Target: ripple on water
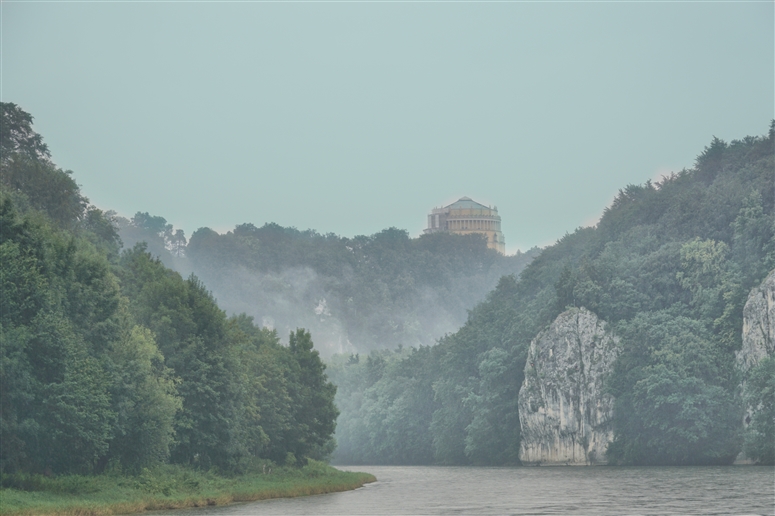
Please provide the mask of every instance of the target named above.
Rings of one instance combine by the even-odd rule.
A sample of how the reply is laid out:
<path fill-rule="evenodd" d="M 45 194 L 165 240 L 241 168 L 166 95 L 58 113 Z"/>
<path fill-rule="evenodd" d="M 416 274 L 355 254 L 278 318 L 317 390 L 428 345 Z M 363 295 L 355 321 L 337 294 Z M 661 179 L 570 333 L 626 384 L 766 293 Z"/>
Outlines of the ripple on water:
<path fill-rule="evenodd" d="M 657 467 L 641 468 L 609 467 L 495 468 L 449 467 L 358 466 L 341 468 L 372 473 L 379 481 L 354 491 L 309 497 L 263 501 L 237 505 L 154 513 L 158 516 L 336 515 L 342 516 L 395 515 L 538 515 L 579 514 L 648 516 L 657 515 L 775 515 L 775 468 L 743 466 L 717 467 Z"/>

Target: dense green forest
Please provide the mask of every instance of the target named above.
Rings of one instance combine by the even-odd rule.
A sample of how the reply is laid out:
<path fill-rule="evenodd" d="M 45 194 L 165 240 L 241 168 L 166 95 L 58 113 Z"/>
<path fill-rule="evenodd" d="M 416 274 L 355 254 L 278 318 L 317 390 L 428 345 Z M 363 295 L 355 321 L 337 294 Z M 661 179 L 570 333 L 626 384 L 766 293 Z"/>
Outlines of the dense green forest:
<path fill-rule="evenodd" d="M 129 248 L 134 242 L 147 241 L 149 251 L 169 266 L 187 274 L 193 272 L 211 289 L 220 306 L 230 313 L 248 313 L 258 322 L 285 332 L 299 326 L 311 329 L 320 350 L 328 354 L 433 344 L 439 337 L 456 330 L 465 322 L 468 310 L 481 301 L 503 275 L 518 274 L 539 251 L 535 249 L 505 257 L 487 247 L 482 235 L 457 235 L 440 233 L 411 238 L 405 230 L 390 228 L 373 235 L 350 238 L 269 224 L 259 227 L 245 223 L 222 235 L 206 227 L 199 229 L 187 241 L 181 230 L 176 230 L 162 217 L 139 212 L 131 219 L 115 217 L 124 244 Z"/>
<path fill-rule="evenodd" d="M 731 462 L 744 445 L 749 456 L 772 464 L 775 428 L 773 359 L 763 360 L 749 378 L 748 404 L 762 407 L 745 433 L 742 428 L 743 405 L 738 387 L 741 379 L 735 368 L 735 352 L 741 348 L 742 311 L 749 292 L 775 267 L 774 206 L 774 124 L 765 136 L 726 142 L 714 138 L 691 167 L 657 181 L 623 188 L 595 227 L 580 228 L 546 249 L 518 276 L 504 276 L 486 300 L 472 310 L 464 326 L 432 347 L 333 357 L 328 375 L 339 388 L 336 401 L 341 413 L 338 424 L 336 460 L 344 463 L 423 464 L 515 464 L 519 462 L 520 427 L 517 400 L 530 341 L 568 307 L 585 307 L 607 322 L 620 339 L 621 350 L 607 382 L 607 391 L 615 397 L 614 440 L 608 449 L 608 460 L 622 464 L 711 464 Z"/>
<path fill-rule="evenodd" d="M 289 345 L 280 345 L 278 333 L 258 326 L 246 314 L 228 317 L 196 276 L 185 279 L 153 257 L 142 243 L 124 251 L 113 218 L 90 204 L 69 172 L 56 167 L 40 135 L 32 131 L 32 117 L 15 105 L 3 102 L 0 180 L 0 393 L 0 473 L 93 473 L 107 470 L 133 472 L 164 462 L 237 472 L 266 463 L 296 464 L 330 454 L 337 412 L 333 402 L 336 387 L 329 382 L 309 332 L 299 329 L 290 334 Z"/>

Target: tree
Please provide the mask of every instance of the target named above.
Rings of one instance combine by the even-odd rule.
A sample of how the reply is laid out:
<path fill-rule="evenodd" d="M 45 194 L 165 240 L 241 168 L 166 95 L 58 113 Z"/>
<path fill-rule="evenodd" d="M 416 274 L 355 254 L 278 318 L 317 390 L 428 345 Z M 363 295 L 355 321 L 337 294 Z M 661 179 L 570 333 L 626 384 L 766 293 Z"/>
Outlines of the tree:
<path fill-rule="evenodd" d="M 120 339 L 116 341 L 107 354 L 106 367 L 112 378 L 110 390 L 117 416 L 109 453 L 104 458 L 117 460 L 126 470 L 138 472 L 141 468 L 164 462 L 169 458 L 171 448 L 174 442 L 174 422 L 177 414 L 182 408 L 182 399 L 177 395 L 176 382 L 171 370 L 164 365 L 164 358 L 156 344 L 154 336 L 148 329 L 138 325 L 124 328 Z"/>
<path fill-rule="evenodd" d="M 714 136 L 710 145 L 705 147 L 704 151 L 698 157 L 696 161 L 696 167 L 699 177 L 705 182 L 710 183 L 723 169 L 723 162 L 728 146 L 726 142 Z"/>
<path fill-rule="evenodd" d="M 622 463 L 649 464 L 718 464 L 731 462 L 739 450 L 739 410 L 732 394 L 734 388 L 731 357 L 704 322 L 663 312 L 641 313 L 631 321 L 617 325 L 616 331 L 622 340 L 622 350 L 608 381 L 609 392 L 616 398 L 614 413 L 615 441 L 609 446 L 608 455 L 611 460 Z"/>
<path fill-rule="evenodd" d="M 82 196 L 78 186 L 72 177 L 72 172 L 59 170 L 51 163 L 36 161 L 21 155 L 12 155 L 0 167 L 0 181 L 7 190 L 14 195 L 18 204 L 24 209 L 36 209 L 46 214 L 61 226 L 71 228 L 81 219 L 88 204 L 88 199 Z"/>
<path fill-rule="evenodd" d="M 170 236 L 169 245 L 171 250 L 175 256 L 180 257 L 185 256 L 185 249 L 187 242 L 184 231 L 182 229 L 178 229 Z"/>
<path fill-rule="evenodd" d="M 72 177 L 72 172 L 59 169 L 51 161 L 48 149 L 41 136 L 32 129 L 33 117 L 13 103 L 0 103 L 2 110 L 2 123 L 0 127 L 0 183 L 14 199 L 19 209 L 26 211 L 31 208 L 44 212 L 61 226 L 71 227 L 82 217 L 89 200 L 82 196 L 79 188 Z"/>
<path fill-rule="evenodd" d="M 739 451 L 737 436 L 739 414 L 731 394 L 720 387 L 710 385 L 696 377 L 687 376 L 661 365 L 647 367 L 644 371 L 644 377 L 634 385 L 632 391 L 622 395 L 617 401 L 615 410 L 619 413 L 616 438 L 608 449 L 607 455 L 615 461 L 643 465 L 655 464 L 672 465 L 705 464 L 730 464 Z"/>
<path fill-rule="evenodd" d="M 50 153 L 40 134 L 36 133 L 32 128 L 33 117 L 28 113 L 22 110 L 17 104 L 0 102 L 2 109 L 2 122 L 0 126 L 0 152 L 2 156 L 0 163 L 3 167 L 14 154 L 19 155 L 31 160 L 43 163 L 50 163 Z"/>
<path fill-rule="evenodd" d="M 107 452 L 116 415 L 108 392 L 110 381 L 101 361 L 105 348 L 114 336 L 118 298 L 117 286 L 104 258 L 94 252 L 88 243 L 47 224 L 39 217 L 20 217 L 4 194 L 0 199 L 0 255 L 4 259 L 0 280 L 2 284 L 2 327 L 0 381 L 3 392 L 0 416 L 4 444 L 0 464 L 5 471 L 21 470 L 88 473 Z M 15 443 L 18 449 L 8 449 L 4 443 Z"/>
<path fill-rule="evenodd" d="M 325 366 L 319 358 L 319 353 L 314 349 L 310 333 L 302 329 L 297 329 L 289 338 L 289 349 L 292 360 L 291 367 L 291 381 L 289 387 L 294 408 L 294 434 L 296 438 L 289 443 L 289 452 L 293 453 L 297 461 L 303 462 L 308 455 L 325 446 L 334 433 L 338 411 L 334 404 L 336 386 L 329 382 L 325 373 Z"/>
<path fill-rule="evenodd" d="M 161 238 L 166 242 L 171 238 L 173 226 L 167 223 L 165 218 L 158 216 L 152 216 L 145 212 L 137 212 L 134 216 L 131 221 L 134 226 L 156 236 Z"/>
<path fill-rule="evenodd" d="M 698 313 L 699 319 L 713 320 L 720 316 L 723 311 L 724 303 L 722 286 L 727 275 L 729 263 L 727 259 L 729 252 L 729 248 L 725 243 L 696 238 L 681 246 L 681 269 L 677 274 L 678 281 L 683 288 L 689 290 L 692 294 L 691 304 Z"/>
<path fill-rule="evenodd" d="M 172 460 L 179 463 L 194 463 L 206 467 L 214 465 L 228 469 L 240 448 L 233 440 L 231 433 L 235 428 L 243 398 L 240 391 L 237 356 L 228 337 L 226 316 L 200 281 L 193 275 L 187 281 L 148 254 L 141 243 L 122 255 L 119 270 L 124 291 L 130 299 L 130 310 L 136 321 L 153 332 L 167 365 L 180 380 L 177 390 L 182 400 L 182 408 L 175 421 L 176 443 L 171 454 Z"/>
<path fill-rule="evenodd" d="M 514 362 L 520 362 L 501 348 L 493 348 L 483 354 L 479 367 L 480 384 L 476 392 L 470 394 L 463 402 L 472 412 L 472 420 L 466 429 L 465 446 L 465 454 L 475 464 L 503 465 L 519 463 L 520 426 L 518 411 L 518 394 L 524 375 Z"/>

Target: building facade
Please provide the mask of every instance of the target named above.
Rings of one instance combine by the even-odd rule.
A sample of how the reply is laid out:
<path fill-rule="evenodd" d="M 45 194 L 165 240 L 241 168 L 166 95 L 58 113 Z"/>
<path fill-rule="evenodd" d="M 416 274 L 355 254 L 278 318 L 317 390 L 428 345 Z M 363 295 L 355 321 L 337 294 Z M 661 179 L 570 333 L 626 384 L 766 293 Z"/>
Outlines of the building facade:
<path fill-rule="evenodd" d="M 439 208 L 434 208 L 428 216 L 428 226 L 423 233 L 447 232 L 458 234 L 466 234 L 477 233 L 487 236 L 487 246 L 505 255 L 505 240 L 501 228 L 501 218 L 498 214 L 497 207 L 489 207 L 476 202 L 467 197 L 463 197 L 457 201 L 447 206 Z"/>

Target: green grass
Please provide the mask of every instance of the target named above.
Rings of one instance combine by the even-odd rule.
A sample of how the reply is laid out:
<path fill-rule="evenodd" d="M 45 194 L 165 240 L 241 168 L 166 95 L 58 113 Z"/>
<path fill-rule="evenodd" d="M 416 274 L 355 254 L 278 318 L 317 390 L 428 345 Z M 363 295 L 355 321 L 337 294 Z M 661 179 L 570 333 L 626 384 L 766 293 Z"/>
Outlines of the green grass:
<path fill-rule="evenodd" d="M 275 467 L 264 471 L 236 476 L 227 476 L 170 465 L 160 466 L 136 476 L 113 474 L 94 476 L 82 476 L 72 475 L 50 478 L 38 475 L 16 475 L 3 477 L 0 492 L 0 514 L 10 516 L 22 515 L 59 516 L 97 516 L 135 513 L 151 510 L 217 505 L 274 498 L 303 496 L 350 490 L 376 480 L 372 475 L 364 473 L 343 472 L 319 462 L 312 461 L 304 468 Z"/>

